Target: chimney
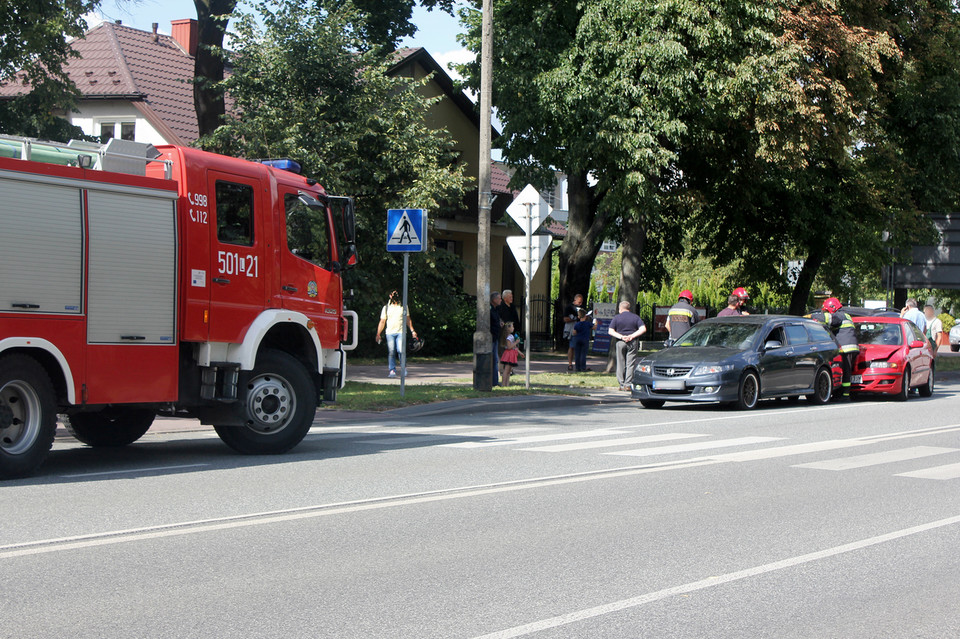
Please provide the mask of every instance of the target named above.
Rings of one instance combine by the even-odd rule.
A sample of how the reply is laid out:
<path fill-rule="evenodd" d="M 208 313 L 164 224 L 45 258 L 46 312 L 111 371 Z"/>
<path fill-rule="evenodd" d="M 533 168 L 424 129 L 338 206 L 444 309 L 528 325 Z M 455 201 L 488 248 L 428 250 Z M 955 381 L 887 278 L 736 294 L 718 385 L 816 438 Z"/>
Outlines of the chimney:
<path fill-rule="evenodd" d="M 158 23 L 154 22 L 153 24 L 152 22 L 152 41 L 154 42 L 158 42 Z"/>
<path fill-rule="evenodd" d="M 181 19 L 171 21 L 171 34 L 174 40 L 184 49 L 186 53 L 192 57 L 196 57 L 199 36 L 198 29 L 198 24 L 196 19 Z"/>

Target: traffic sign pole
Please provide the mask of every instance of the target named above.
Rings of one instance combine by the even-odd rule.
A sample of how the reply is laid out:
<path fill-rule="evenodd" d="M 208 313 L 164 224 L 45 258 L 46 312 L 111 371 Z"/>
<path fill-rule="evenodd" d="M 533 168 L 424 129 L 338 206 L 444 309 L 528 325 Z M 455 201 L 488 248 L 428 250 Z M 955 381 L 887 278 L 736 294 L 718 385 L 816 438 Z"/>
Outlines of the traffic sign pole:
<path fill-rule="evenodd" d="M 533 215 L 532 211 L 533 203 L 526 203 L 527 215 L 526 235 L 528 239 L 526 250 L 526 258 L 528 266 L 525 276 L 526 291 L 525 300 L 525 388 L 530 390 L 530 359 L 531 353 L 530 340 L 531 336 L 530 325 L 530 296 L 532 276 L 529 266 L 532 262 L 532 235 L 533 231 L 532 224 Z"/>
<path fill-rule="evenodd" d="M 408 289 L 409 252 L 404 252 L 403 256 L 404 260 L 402 295 L 402 319 L 401 342 L 400 365 L 401 369 L 400 378 L 400 396 L 402 399 L 405 395 L 405 382 L 407 366 L 406 364 L 407 350 L 406 346 L 407 326 L 407 319 L 408 305 L 407 307 Z"/>

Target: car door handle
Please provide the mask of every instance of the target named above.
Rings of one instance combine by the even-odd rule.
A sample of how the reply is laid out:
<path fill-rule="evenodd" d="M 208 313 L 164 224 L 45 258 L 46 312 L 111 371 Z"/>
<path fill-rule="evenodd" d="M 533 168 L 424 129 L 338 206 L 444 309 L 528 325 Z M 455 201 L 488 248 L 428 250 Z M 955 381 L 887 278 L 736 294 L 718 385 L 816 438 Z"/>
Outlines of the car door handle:
<path fill-rule="evenodd" d="M 298 292 L 298 288 L 294 286 L 290 285 L 283 285 L 285 286 L 281 286 L 282 290 L 292 293 L 294 293 Z"/>
<path fill-rule="evenodd" d="M 214 278 L 211 280 L 215 283 L 222 284 L 229 284 L 231 280 L 224 278 Z"/>

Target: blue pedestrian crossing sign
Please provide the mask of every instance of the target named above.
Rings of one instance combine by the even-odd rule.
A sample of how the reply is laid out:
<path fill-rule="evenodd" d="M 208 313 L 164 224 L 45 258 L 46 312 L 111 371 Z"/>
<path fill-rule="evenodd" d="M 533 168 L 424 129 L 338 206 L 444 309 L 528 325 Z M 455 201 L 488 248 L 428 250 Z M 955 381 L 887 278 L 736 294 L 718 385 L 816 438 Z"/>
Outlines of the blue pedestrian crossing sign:
<path fill-rule="evenodd" d="M 386 247 L 388 252 L 425 252 L 427 244 L 427 212 L 422 209 L 388 209 L 387 214 L 387 243 Z"/>

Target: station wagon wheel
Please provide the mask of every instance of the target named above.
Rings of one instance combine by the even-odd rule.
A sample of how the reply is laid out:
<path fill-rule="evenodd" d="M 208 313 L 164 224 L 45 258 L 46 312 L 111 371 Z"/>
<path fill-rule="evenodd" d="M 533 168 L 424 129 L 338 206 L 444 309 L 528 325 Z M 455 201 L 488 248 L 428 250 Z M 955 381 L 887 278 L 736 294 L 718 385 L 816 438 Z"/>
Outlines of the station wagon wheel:
<path fill-rule="evenodd" d="M 911 376 L 910 368 L 908 366 L 904 371 L 902 379 L 902 389 L 895 396 L 896 401 L 907 401 L 909 396 Z"/>
<path fill-rule="evenodd" d="M 832 372 L 827 368 L 821 368 L 816 374 L 814 386 L 814 392 L 806 396 L 808 401 L 815 404 L 825 404 L 830 401 L 833 385 L 833 381 Z"/>
<path fill-rule="evenodd" d="M 922 386 L 919 387 L 919 392 L 922 397 L 931 397 L 934 391 L 934 386 L 935 368 L 932 364 L 929 370 L 927 382 Z"/>
<path fill-rule="evenodd" d="M 759 379 L 755 372 L 749 371 L 743 375 L 740 382 L 737 402 L 736 402 L 737 409 L 746 410 L 753 409 L 756 405 L 759 399 L 760 389 Z"/>

